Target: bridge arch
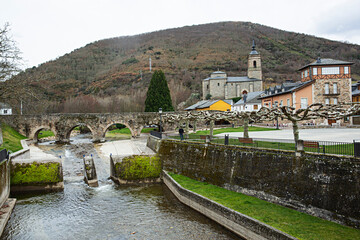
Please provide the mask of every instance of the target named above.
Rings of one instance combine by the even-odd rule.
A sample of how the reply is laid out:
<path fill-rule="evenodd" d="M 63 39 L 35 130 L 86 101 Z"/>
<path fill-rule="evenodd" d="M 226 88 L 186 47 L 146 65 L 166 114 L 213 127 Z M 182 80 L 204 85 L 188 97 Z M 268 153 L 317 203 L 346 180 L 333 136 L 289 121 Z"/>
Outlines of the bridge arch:
<path fill-rule="evenodd" d="M 121 124 L 125 126 L 130 130 L 132 137 L 136 137 L 136 136 L 140 135 L 141 131 L 144 126 L 140 126 L 136 129 L 134 129 L 125 121 L 112 121 L 103 127 L 103 129 L 101 137 L 104 139 L 107 131 L 111 126 L 117 124 Z"/>
<path fill-rule="evenodd" d="M 37 126 L 30 132 L 29 137 L 31 139 L 32 139 L 37 142 L 38 140 L 38 135 L 40 132 L 41 131 L 47 129 L 51 130 L 53 133 L 55 137 L 56 135 L 56 130 L 50 126 L 46 125 L 39 125 L 41 126 Z"/>
<path fill-rule="evenodd" d="M 79 123 L 75 124 L 74 126 L 74 124 L 70 127 L 65 130 L 65 141 L 70 141 L 71 133 L 76 127 L 81 126 L 85 126 L 90 130 L 92 135 L 94 136 L 95 133 L 93 128 L 87 124 L 82 123 Z"/>

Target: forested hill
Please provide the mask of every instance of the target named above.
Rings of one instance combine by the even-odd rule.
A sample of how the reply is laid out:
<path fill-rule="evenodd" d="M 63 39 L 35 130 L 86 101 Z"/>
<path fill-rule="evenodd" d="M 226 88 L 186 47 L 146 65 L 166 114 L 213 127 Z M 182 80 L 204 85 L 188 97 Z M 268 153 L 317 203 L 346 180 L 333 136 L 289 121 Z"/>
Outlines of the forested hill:
<path fill-rule="evenodd" d="M 131 103 L 129 110 L 124 104 L 122 111 L 142 111 L 144 99 L 151 76 L 149 69 L 149 57 L 151 56 L 153 69 L 161 69 L 165 72 L 170 88 L 175 108 L 181 102 L 185 101 L 193 93 L 201 93 L 201 80 L 217 69 L 225 71 L 231 76 L 246 75 L 248 54 L 251 50 L 252 39 L 256 42 L 257 51 L 261 54 L 265 85 L 279 83 L 287 79 L 299 80 L 297 69 L 319 57 L 332 58 L 354 62 L 352 69 L 353 78 L 360 80 L 360 46 L 338 42 L 298 33 L 284 31 L 261 25 L 248 22 L 220 22 L 165 30 L 138 35 L 101 40 L 87 45 L 57 59 L 26 70 L 10 81 L 22 81 L 39 99 L 57 101 L 62 101 L 79 96 L 89 95 L 94 96 L 98 99 L 110 99 L 116 96 L 117 100 Z"/>

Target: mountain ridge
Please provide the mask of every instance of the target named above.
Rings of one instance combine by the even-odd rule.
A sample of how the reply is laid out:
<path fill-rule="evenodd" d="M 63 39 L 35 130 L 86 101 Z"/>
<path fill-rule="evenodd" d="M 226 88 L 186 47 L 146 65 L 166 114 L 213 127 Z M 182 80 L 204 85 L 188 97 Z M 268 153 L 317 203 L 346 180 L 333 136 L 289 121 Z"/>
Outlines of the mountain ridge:
<path fill-rule="evenodd" d="M 88 95 L 109 100 L 113 98 L 132 98 L 133 106 L 129 111 L 141 111 L 147 89 L 151 76 L 149 69 L 149 57 L 151 57 L 153 70 L 162 69 L 167 77 L 175 107 L 185 101 L 194 93 L 201 94 L 201 81 L 218 69 L 227 72 L 229 76 L 237 76 L 246 75 L 248 54 L 251 50 L 252 40 L 256 41 L 256 47 L 262 58 L 262 66 L 265 86 L 272 85 L 288 79 L 299 80 L 299 74 L 297 70 L 302 66 L 314 60 L 319 56 L 354 62 L 352 72 L 354 79 L 360 79 L 360 46 L 355 44 L 348 44 L 299 33 L 285 31 L 249 22 L 217 22 L 162 30 L 130 36 L 124 36 L 95 41 L 53 60 L 28 69 L 14 77 L 11 81 L 23 82 L 24 87 L 32 90 L 39 98 L 53 103 L 64 102 L 72 98 Z"/>

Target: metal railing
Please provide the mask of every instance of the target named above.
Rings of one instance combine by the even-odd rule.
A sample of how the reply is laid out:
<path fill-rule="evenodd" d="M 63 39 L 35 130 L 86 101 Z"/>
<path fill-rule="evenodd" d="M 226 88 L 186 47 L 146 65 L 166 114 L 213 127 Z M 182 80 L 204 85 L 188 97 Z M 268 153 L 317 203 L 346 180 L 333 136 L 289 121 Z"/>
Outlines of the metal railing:
<path fill-rule="evenodd" d="M 210 141 L 212 143 L 216 143 L 228 145 L 248 146 L 252 147 L 261 148 L 275 149 L 280 150 L 289 150 L 296 151 L 295 141 L 291 139 L 280 139 L 258 138 L 245 138 L 222 136 L 213 136 Z M 343 142 L 327 141 L 307 140 L 303 140 L 305 152 L 312 152 L 324 154 L 349 155 L 347 156 L 360 156 L 360 142 Z M 206 140 L 205 135 L 191 135 L 185 140 L 189 141 L 200 142 L 205 142 Z M 355 155 L 355 148 L 358 154 L 359 155 Z"/>

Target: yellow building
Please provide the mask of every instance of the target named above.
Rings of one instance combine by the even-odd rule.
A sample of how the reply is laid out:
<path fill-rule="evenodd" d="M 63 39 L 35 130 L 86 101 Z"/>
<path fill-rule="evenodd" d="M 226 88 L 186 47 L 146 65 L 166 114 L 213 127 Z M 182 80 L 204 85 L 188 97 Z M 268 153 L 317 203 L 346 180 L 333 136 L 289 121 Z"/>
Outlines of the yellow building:
<path fill-rule="evenodd" d="M 189 111 L 194 110 L 200 111 L 209 110 L 226 111 L 230 111 L 231 109 L 232 104 L 232 100 L 202 100 L 191 106 L 185 109 L 185 110 Z"/>

